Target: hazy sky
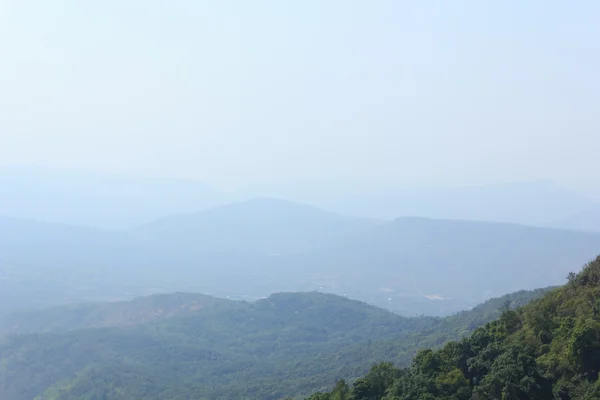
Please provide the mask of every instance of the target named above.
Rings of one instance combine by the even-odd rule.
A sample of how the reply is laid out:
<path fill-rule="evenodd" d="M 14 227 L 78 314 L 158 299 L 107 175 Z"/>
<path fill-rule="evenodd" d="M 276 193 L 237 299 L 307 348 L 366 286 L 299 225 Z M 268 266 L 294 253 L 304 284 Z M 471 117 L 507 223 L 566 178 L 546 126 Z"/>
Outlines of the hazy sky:
<path fill-rule="evenodd" d="M 600 2 L 593 0 L 416 1 L 283 0 L 193 1 L 130 0 L 66 1 L 0 0 L 0 164 L 25 164 L 204 179 L 214 182 L 238 183 L 265 180 L 312 178 L 458 183 L 549 178 L 577 187 L 600 186 L 598 152 L 600 148 Z"/>

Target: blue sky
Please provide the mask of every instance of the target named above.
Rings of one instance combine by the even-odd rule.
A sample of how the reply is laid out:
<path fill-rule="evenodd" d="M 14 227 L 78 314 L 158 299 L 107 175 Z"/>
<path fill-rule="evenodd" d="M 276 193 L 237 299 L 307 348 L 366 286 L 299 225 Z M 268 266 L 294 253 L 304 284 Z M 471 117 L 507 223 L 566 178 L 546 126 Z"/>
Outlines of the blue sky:
<path fill-rule="evenodd" d="M 340 1 L 115 1 L 5 1 L 0 2 L 0 165 L 22 164 L 97 170 L 151 176 L 194 178 L 218 183 L 239 184 L 268 180 L 335 179 L 350 181 L 411 182 L 458 184 L 548 178 L 588 192 L 600 186 L 598 175 L 600 66 L 600 3 L 593 1 Z"/>

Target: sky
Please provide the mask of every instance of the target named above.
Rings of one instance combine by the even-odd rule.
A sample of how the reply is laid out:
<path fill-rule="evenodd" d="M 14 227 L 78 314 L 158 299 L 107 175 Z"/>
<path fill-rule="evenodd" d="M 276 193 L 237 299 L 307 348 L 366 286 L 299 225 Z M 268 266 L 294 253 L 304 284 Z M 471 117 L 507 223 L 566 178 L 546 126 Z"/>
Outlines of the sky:
<path fill-rule="evenodd" d="M 600 23 L 600 3 L 596 1 L 515 0 L 497 1 L 302 0 L 208 1 L 109 0 L 97 1 L 60 0 L 52 1 L 0 0 L 0 165 L 24 165 L 84 169 L 149 176 L 191 178 L 233 185 L 262 181 L 306 179 L 461 184 L 548 178 L 575 188 L 600 191 L 597 154 L 600 147 Z"/>

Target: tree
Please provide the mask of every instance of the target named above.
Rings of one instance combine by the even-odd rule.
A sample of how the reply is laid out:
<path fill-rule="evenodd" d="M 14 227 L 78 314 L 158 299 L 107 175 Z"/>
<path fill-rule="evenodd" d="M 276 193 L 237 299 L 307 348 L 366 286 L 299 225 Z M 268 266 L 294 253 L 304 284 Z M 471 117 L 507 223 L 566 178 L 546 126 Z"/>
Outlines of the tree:
<path fill-rule="evenodd" d="M 352 391 L 353 399 L 356 400 L 377 400 L 382 398 L 393 384 L 395 379 L 399 377 L 401 372 L 390 362 L 382 362 L 382 363 L 374 365 L 366 376 L 355 381 Z"/>
<path fill-rule="evenodd" d="M 349 400 L 350 398 L 350 389 L 348 385 L 346 384 L 345 380 L 342 379 L 337 382 L 333 390 L 332 390 L 330 399 L 333 400 Z"/>

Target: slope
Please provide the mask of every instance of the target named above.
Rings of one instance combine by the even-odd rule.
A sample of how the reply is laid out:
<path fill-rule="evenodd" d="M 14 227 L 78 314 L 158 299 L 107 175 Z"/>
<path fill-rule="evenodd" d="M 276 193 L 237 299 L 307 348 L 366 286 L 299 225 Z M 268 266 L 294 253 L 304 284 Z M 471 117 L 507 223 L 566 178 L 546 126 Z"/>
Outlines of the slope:
<path fill-rule="evenodd" d="M 284 184 L 270 185 L 255 188 L 248 194 L 273 196 L 311 204 L 348 215 L 358 215 L 389 220 L 401 216 L 419 216 L 443 219 L 457 219 L 514 223 L 530 225 L 544 224 L 548 221 L 563 219 L 584 210 L 596 201 L 571 191 L 551 181 L 543 180 L 518 182 L 494 183 L 481 185 L 463 186 L 389 185 L 347 183 L 332 181 L 295 181 Z"/>
<path fill-rule="evenodd" d="M 159 294 L 135 298 L 131 301 L 84 303 L 79 303 L 39 310 L 31 310 L 15 312 L 0 319 L 0 335 L 20 334 L 27 333 L 62 332 L 81 329 L 117 327 L 145 324 L 160 320 L 199 313 L 218 312 L 227 307 L 233 307 L 235 302 L 194 293 L 173 293 L 171 294 Z"/>
<path fill-rule="evenodd" d="M 180 291 L 203 292 L 214 290 L 209 294 L 226 295 L 238 292 L 258 297 L 270 293 L 274 281 L 281 280 L 277 269 L 272 267 L 275 261 L 272 257 L 230 253 L 197 253 L 183 249 L 165 249 L 142 242 L 125 233 L 106 231 L 85 227 L 26 220 L 8 217 L 0 217 L 0 315 L 26 309 L 89 301 L 122 300 L 154 293 Z"/>
<path fill-rule="evenodd" d="M 423 343 L 437 345 L 471 331 L 471 325 L 489 321 L 498 312 L 489 304 L 446 320 L 435 318 L 404 318 L 360 302 L 321 293 L 280 293 L 254 303 L 212 299 L 197 295 L 183 294 L 154 296 L 124 303 L 49 310 L 47 317 L 40 313 L 21 315 L 20 326 L 45 331 L 49 330 L 31 320 L 46 321 L 56 333 L 10 336 L 0 345 L 0 398 L 30 399 L 44 392 L 44 399 L 90 399 L 94 398 L 129 399 L 229 398 L 274 399 L 290 393 L 303 394 L 324 387 L 339 377 L 360 375 L 365 372 L 365 360 L 374 362 L 383 359 L 406 363 Z M 511 295 L 500 301 L 526 302 L 539 296 L 541 291 Z M 156 316 L 155 309 L 178 310 L 184 305 L 182 312 L 166 312 Z M 121 326 L 128 315 L 134 319 Z M 114 328 L 76 329 L 100 326 Z M 188 307 L 199 302 L 205 307 Z"/>
<path fill-rule="evenodd" d="M 441 220 L 421 218 L 401 218 L 378 227 L 340 246 L 332 247 L 307 257 L 299 262 L 323 283 L 332 282 L 327 289 L 385 307 L 404 314 L 418 312 L 433 315 L 447 314 L 471 307 L 489 298 L 518 290 L 560 284 L 574 265 L 580 265 L 600 252 L 600 234 L 499 223 Z"/>
<path fill-rule="evenodd" d="M 207 241 L 196 245 L 193 233 L 187 238 L 169 234 L 163 239 L 144 240 L 122 233 L 12 219 L 0 219 L 0 315 L 6 312 L 76 302 L 106 300 L 123 300 L 145 295 L 178 291 L 203 293 L 219 297 L 258 298 L 280 291 L 324 291 L 351 297 L 406 315 L 448 315 L 474 306 L 489 298 L 518 290 L 559 284 L 572 266 L 580 264 L 600 251 L 600 233 L 582 232 L 493 223 L 406 218 L 383 224 L 371 221 L 349 219 L 309 208 L 310 217 L 302 215 L 304 207 L 277 201 L 258 200 L 216 210 L 215 224 L 229 220 L 230 230 L 209 232 L 211 224 L 205 224 Z M 244 214 L 246 219 L 234 217 L 237 207 L 263 210 L 267 214 L 280 216 L 265 229 L 260 224 L 250 227 L 249 215 L 259 216 L 258 212 Z M 274 249 L 291 252 L 275 256 L 269 253 Z M 517 283 L 512 277 L 515 273 L 521 277 Z M 290 223 L 283 219 L 295 214 Z"/>
<path fill-rule="evenodd" d="M 600 256 L 590 263 L 578 274 L 571 274 L 566 285 L 550 292 L 537 301 L 516 310 L 505 310 L 500 319 L 476 330 L 472 335 L 458 342 L 450 342 L 439 351 L 423 350 L 418 353 L 409 368 L 399 370 L 388 363 L 375 366 L 370 373 L 354 382 L 351 388 L 341 380 L 331 393 L 320 393 L 312 396 L 311 400 L 325 400 L 339 398 L 351 398 L 355 400 L 472 399 L 579 399 L 590 400 L 600 398 L 600 385 L 598 379 L 600 366 Z"/>
<path fill-rule="evenodd" d="M 600 232 L 600 204 L 597 203 L 581 211 L 560 220 L 547 224 L 551 226 L 564 229 L 569 229 L 583 231 Z"/>
<path fill-rule="evenodd" d="M 118 267 L 114 260 L 131 260 L 134 255 L 139 253 L 139 248 L 129 241 L 126 236 L 85 227 L 33 221 L 10 217 L 0 216 L 0 314 L 21 308 L 36 307 L 58 304 L 74 300 L 109 297 L 121 286 L 113 281 L 112 289 L 105 290 L 101 296 L 95 289 L 88 290 L 90 284 L 100 284 L 102 274 L 111 271 L 111 266 Z"/>

